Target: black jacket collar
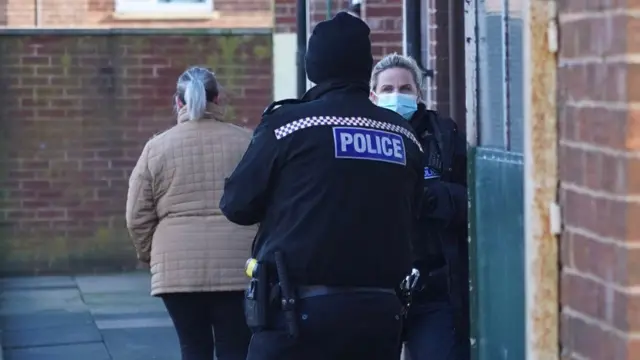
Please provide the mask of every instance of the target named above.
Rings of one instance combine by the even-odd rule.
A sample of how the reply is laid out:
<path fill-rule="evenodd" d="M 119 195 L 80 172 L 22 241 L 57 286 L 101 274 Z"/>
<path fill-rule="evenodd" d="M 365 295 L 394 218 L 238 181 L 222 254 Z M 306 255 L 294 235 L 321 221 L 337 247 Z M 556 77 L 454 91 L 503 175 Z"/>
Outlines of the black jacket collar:
<path fill-rule="evenodd" d="M 313 101 L 334 93 L 361 93 L 368 98 L 369 91 L 369 87 L 367 83 L 356 81 L 332 80 L 317 85 L 307 91 L 303 96 L 301 100 L 304 101 Z"/>
<path fill-rule="evenodd" d="M 417 111 L 413 115 L 410 120 L 410 124 L 417 134 L 420 136 L 426 131 L 433 133 L 434 131 L 431 121 L 430 117 L 433 116 L 434 112 L 426 109 L 426 105 L 423 103 L 419 103 Z"/>

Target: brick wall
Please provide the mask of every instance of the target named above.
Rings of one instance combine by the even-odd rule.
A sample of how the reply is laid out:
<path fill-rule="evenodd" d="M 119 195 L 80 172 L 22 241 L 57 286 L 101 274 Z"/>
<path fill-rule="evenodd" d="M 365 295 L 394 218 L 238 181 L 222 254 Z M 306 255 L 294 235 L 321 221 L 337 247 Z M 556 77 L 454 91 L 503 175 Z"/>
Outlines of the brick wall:
<path fill-rule="evenodd" d="M 157 16 L 151 13 L 140 16 L 134 16 L 115 13 L 115 0 L 40 0 L 40 8 L 36 9 L 36 1 L 18 0 L 0 0 L 0 27 L 5 26 L 12 28 L 32 28 L 38 26 L 45 28 L 137 28 L 141 27 L 164 28 L 170 27 L 193 28 L 272 28 L 273 20 L 272 4 L 270 0 L 216 0 L 211 14 L 187 14 L 187 16 Z"/>
<path fill-rule="evenodd" d="M 443 111 L 444 109 L 448 114 L 449 100 L 449 50 L 448 31 L 450 25 L 448 21 L 448 0 L 430 0 L 430 7 L 429 9 L 433 26 L 430 36 L 431 45 L 429 50 L 432 50 L 431 59 L 434 72 L 433 82 L 434 84 L 432 91 L 433 108 Z"/>
<path fill-rule="evenodd" d="M 190 65 L 201 64 L 213 67 L 232 98 L 230 117 L 239 123 L 251 126 L 256 124 L 265 105 L 272 101 L 271 35 L 197 36 L 164 35 L 159 36 L 52 36 L 3 36 L 0 43 L 0 273 L 33 273 L 124 269 L 135 265 L 135 257 L 123 221 L 128 176 L 144 144 L 154 133 L 167 129 L 175 123 L 171 108 L 175 82 L 179 74 Z"/>
<path fill-rule="evenodd" d="M 402 54 L 403 50 L 403 4 L 402 0 L 366 0 L 363 13 L 364 18 L 371 28 L 372 52 L 376 61 L 389 54 L 395 52 Z"/>
<path fill-rule="evenodd" d="M 640 54 L 640 41 L 636 33 L 640 26 L 640 20 L 630 12 L 640 10 L 640 2 L 596 2 L 564 1 L 560 3 L 560 27 L 561 41 L 558 78 L 559 84 L 559 97 L 561 201 L 564 212 L 565 230 L 561 239 L 562 262 L 561 285 L 561 338 L 563 359 L 622 360 L 640 359 L 640 223 L 640 87 L 640 67 L 632 60 Z"/>
<path fill-rule="evenodd" d="M 438 90 L 436 75 L 440 74 L 445 69 L 438 69 L 437 63 L 438 41 L 437 35 L 438 28 L 437 17 L 438 13 L 435 0 L 422 1 L 422 10 L 424 14 L 424 19 L 428 19 L 426 29 L 427 40 L 423 40 L 423 60 L 425 68 L 433 70 L 433 77 L 428 79 L 431 102 L 431 108 L 435 109 L 437 108 Z M 424 45 L 426 41 L 426 47 Z"/>
<path fill-rule="evenodd" d="M 313 29 L 319 22 L 329 19 L 331 17 L 335 16 L 338 12 L 346 10 L 348 7 L 350 2 L 347 0 L 329 0 L 329 4 L 326 0 L 310 0 L 308 5 L 309 19 L 309 28 L 310 30 L 308 34 L 310 36 Z M 328 6 L 330 3 L 330 9 Z"/>
<path fill-rule="evenodd" d="M 296 32 L 296 0 L 274 0 L 274 31 L 277 33 L 292 33 Z"/>

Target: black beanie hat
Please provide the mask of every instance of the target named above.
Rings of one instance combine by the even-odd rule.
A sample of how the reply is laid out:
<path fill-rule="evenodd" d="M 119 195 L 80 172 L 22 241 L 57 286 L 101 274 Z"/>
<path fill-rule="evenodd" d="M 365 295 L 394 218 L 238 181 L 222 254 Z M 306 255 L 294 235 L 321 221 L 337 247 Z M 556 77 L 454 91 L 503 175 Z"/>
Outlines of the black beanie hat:
<path fill-rule="evenodd" d="M 370 78 L 373 65 L 373 60 L 371 51 L 370 30 L 366 23 L 360 19 L 345 12 L 340 12 L 334 18 L 319 23 L 315 27 L 309 40 L 305 61 L 306 70 L 309 80 L 317 84 L 330 80 L 348 80 L 368 82 Z"/>

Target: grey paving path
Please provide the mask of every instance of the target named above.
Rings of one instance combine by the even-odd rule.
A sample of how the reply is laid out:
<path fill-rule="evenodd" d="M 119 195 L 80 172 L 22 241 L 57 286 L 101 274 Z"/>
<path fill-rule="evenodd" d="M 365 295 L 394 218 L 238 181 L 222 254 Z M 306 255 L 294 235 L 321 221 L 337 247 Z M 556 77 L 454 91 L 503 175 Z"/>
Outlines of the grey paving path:
<path fill-rule="evenodd" d="M 0 327 L 5 360 L 180 360 L 177 338 L 169 318 L 160 300 L 149 295 L 149 276 L 145 272 L 104 276 L 53 277 L 20 278 L 0 279 Z"/>

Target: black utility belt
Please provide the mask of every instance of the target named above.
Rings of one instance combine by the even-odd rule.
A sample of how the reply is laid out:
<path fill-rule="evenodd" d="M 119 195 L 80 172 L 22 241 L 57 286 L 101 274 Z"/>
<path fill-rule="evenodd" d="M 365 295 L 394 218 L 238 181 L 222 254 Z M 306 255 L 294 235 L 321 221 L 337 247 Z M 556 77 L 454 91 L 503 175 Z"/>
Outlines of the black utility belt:
<path fill-rule="evenodd" d="M 245 316 L 247 324 L 253 331 L 269 328 L 273 321 L 273 313 L 283 313 L 289 336 L 293 338 L 298 337 L 298 309 L 297 304 L 300 299 L 337 294 L 374 293 L 384 293 L 395 294 L 394 289 L 389 289 L 362 287 L 336 287 L 315 285 L 311 286 L 301 286 L 292 282 L 289 276 L 285 257 L 283 252 L 275 251 L 274 256 L 275 263 L 271 265 L 251 258 L 247 263 L 247 274 L 252 278 L 245 293 Z M 276 272 L 277 282 L 273 283 L 272 272 L 274 264 Z M 279 303 L 280 311 L 276 310 Z"/>
<path fill-rule="evenodd" d="M 245 293 L 245 315 L 248 326 L 253 329 L 264 329 L 269 328 L 274 316 L 282 311 L 286 313 L 292 314 L 289 321 L 296 321 L 297 317 L 297 302 L 300 300 L 318 297 L 334 295 L 367 294 L 386 294 L 392 296 L 397 296 L 396 290 L 389 288 L 367 287 L 343 287 L 315 285 L 300 286 L 296 286 L 291 289 L 294 295 L 286 297 L 279 283 L 273 283 L 269 281 L 262 283 L 257 279 L 252 279 Z"/>
<path fill-rule="evenodd" d="M 317 285 L 315 286 L 301 286 L 297 288 L 297 293 L 299 298 L 302 299 L 328 295 L 347 294 L 379 293 L 396 295 L 396 291 L 393 289 L 370 287 L 343 287 L 323 286 Z"/>

